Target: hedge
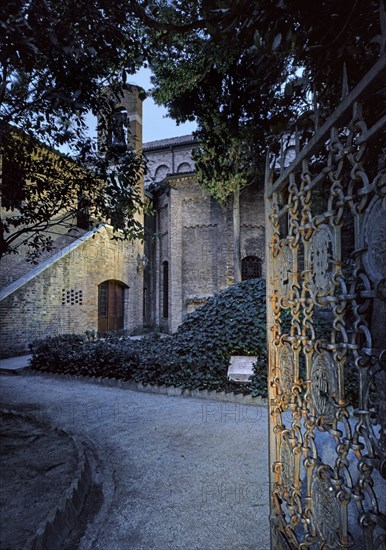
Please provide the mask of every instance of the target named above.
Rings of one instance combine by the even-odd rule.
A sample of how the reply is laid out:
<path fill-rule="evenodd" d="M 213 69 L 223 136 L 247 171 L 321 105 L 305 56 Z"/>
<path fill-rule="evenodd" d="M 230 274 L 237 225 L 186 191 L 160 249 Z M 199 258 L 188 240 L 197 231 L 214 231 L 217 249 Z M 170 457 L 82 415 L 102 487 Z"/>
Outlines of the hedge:
<path fill-rule="evenodd" d="M 236 390 L 263 396 L 267 394 L 266 379 L 266 335 L 265 280 L 255 279 L 240 283 L 220 292 L 208 300 L 206 304 L 189 315 L 173 336 L 162 338 L 158 335 L 147 336 L 140 340 L 133 340 L 124 333 L 111 333 L 95 340 L 92 334 L 57 336 L 34 342 L 31 346 L 32 354 L 31 366 L 36 370 L 61 373 L 130 379 L 144 383 L 173 385 L 189 389 Z M 228 382 L 227 375 L 230 357 L 236 354 L 257 356 L 256 373 L 251 382 L 245 385 Z"/>

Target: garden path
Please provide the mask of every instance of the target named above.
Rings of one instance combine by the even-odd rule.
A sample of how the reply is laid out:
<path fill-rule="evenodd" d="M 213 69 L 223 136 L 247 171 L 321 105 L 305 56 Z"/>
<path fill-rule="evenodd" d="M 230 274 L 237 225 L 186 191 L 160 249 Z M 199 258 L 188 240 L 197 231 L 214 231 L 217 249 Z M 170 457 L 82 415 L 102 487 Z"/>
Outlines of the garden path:
<path fill-rule="evenodd" d="M 33 414 L 77 436 L 94 450 L 99 458 L 98 466 L 103 492 L 103 504 L 88 525 L 79 545 L 79 549 L 140 550 L 265 550 L 269 548 L 268 503 L 267 409 L 260 407 L 143 393 L 45 375 L 25 375 L 20 371 L 19 375 L 2 375 L 0 379 L 2 406 Z"/>

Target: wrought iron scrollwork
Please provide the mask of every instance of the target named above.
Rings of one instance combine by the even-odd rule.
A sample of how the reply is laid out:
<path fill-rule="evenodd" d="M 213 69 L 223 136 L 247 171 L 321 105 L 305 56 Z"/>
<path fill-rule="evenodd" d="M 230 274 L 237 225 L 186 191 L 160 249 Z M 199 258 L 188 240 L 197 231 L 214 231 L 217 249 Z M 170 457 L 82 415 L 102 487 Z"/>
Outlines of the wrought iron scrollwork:
<path fill-rule="evenodd" d="M 345 94 L 340 107 L 318 131 L 305 149 L 299 151 L 289 167 L 278 161 L 271 163 L 266 177 L 267 235 L 268 262 L 267 287 L 269 356 L 271 496 L 272 549 L 386 549 L 386 148 L 380 137 L 386 126 L 386 116 L 365 120 L 371 102 L 384 84 L 381 76 L 386 72 L 385 41 L 383 45 L 380 60 L 351 93 Z M 276 180 L 272 180 L 272 166 L 282 167 Z"/>

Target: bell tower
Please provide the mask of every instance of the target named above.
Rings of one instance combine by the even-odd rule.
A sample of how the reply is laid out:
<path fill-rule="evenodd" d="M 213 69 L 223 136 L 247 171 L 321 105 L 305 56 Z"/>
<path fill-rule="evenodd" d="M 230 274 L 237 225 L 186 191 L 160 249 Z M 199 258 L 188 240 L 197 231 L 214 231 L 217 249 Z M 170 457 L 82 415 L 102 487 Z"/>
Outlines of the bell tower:
<path fill-rule="evenodd" d="M 115 157 L 125 153 L 129 148 L 139 151 L 142 149 L 142 104 L 144 93 L 143 89 L 135 85 L 126 85 L 116 96 L 111 92 L 107 92 L 107 105 L 106 112 L 98 117 L 98 148 L 101 155 L 111 155 Z"/>
<path fill-rule="evenodd" d="M 103 109 L 98 118 L 98 145 L 99 155 L 105 159 L 109 165 L 108 172 L 114 173 L 116 169 L 121 169 L 125 164 L 125 155 L 130 152 L 142 153 L 142 104 L 145 94 L 143 89 L 134 85 L 126 85 L 117 95 L 106 88 Z M 122 276 L 117 277 L 117 281 L 123 281 L 127 286 L 125 293 L 127 301 L 124 306 L 125 316 L 124 326 L 129 329 L 143 325 L 144 313 L 144 300 L 145 295 L 144 274 L 147 262 L 144 251 L 144 241 L 139 238 L 117 244 L 117 253 L 115 261 L 119 263 L 121 257 L 126 257 L 122 267 Z M 144 213 L 142 209 L 133 213 L 134 220 L 144 227 Z M 137 184 L 142 200 L 144 199 L 144 175 L 140 174 Z"/>

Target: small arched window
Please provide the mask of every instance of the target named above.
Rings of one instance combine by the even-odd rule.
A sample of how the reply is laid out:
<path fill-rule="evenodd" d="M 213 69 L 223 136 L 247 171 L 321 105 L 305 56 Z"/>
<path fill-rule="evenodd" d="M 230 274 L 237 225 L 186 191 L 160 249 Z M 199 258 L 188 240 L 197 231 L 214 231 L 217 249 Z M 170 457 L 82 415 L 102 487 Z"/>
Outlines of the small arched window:
<path fill-rule="evenodd" d="M 177 171 L 179 173 L 184 173 L 191 172 L 192 169 L 191 168 L 190 164 L 186 162 L 184 162 L 178 166 Z"/>
<path fill-rule="evenodd" d="M 241 268 L 242 280 L 247 280 L 262 277 L 262 260 L 256 256 L 248 256 L 242 259 Z"/>
<path fill-rule="evenodd" d="M 167 165 L 161 165 L 157 167 L 157 168 L 154 175 L 154 180 L 158 182 L 158 181 L 162 181 L 167 175 L 170 171 Z"/>
<path fill-rule="evenodd" d="M 127 148 L 127 139 L 128 117 L 127 110 L 123 107 L 116 107 L 112 113 L 110 119 L 110 130 L 109 135 L 110 147 L 112 151 L 119 152 L 124 152 Z"/>

